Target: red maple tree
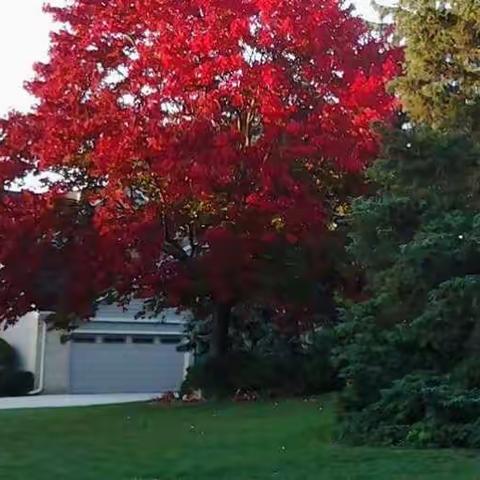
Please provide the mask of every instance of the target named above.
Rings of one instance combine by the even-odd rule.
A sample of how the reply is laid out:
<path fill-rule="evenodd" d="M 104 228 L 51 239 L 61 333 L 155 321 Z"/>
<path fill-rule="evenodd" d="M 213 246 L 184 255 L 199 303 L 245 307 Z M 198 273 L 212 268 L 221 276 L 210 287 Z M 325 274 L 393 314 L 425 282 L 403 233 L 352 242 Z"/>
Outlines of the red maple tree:
<path fill-rule="evenodd" d="M 364 22 L 335 0 L 75 0 L 69 7 L 47 9 L 64 28 L 53 34 L 49 62 L 35 65 L 36 77 L 26 86 L 38 101 L 31 114 L 12 114 L 0 123 L 0 176 L 4 187 L 0 205 L 0 320 L 12 321 L 42 301 L 38 283 L 57 292 L 55 309 L 69 322 L 73 314 L 88 317 L 95 299 L 111 291 L 119 298 L 133 296 L 151 299 L 154 308 L 169 304 L 215 314 L 214 335 L 217 353 L 223 352 L 231 307 L 243 302 L 267 305 L 284 317 L 307 318 L 316 309 L 312 285 L 327 272 L 327 253 L 334 215 L 350 191 L 349 182 L 377 153 L 378 141 L 371 123 L 390 119 L 396 106 L 384 87 L 398 69 L 399 51 L 389 49 L 384 39 L 371 33 Z M 61 174 L 44 193 L 9 194 L 12 182 L 32 172 Z M 70 191 L 82 192 L 77 203 L 61 200 Z"/>

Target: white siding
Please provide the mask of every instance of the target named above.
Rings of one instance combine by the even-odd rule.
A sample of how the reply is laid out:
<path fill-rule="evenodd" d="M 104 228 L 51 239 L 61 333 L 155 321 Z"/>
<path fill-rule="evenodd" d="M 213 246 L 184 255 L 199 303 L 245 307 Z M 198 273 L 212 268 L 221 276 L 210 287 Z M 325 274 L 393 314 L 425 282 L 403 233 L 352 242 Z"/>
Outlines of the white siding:
<path fill-rule="evenodd" d="M 141 317 L 137 319 L 134 317 L 141 311 L 143 306 L 143 302 L 138 300 L 134 300 L 124 308 L 116 304 L 109 305 L 105 304 L 98 307 L 96 315 L 91 321 L 114 322 L 130 322 L 134 321 L 140 323 L 165 323 L 182 324 L 186 322 L 191 315 L 188 311 L 179 312 L 173 308 L 166 309 L 155 317 Z"/>
<path fill-rule="evenodd" d="M 0 330 L 0 338 L 2 338 L 15 348 L 19 357 L 20 364 L 20 368 L 33 373 L 36 375 L 37 361 L 38 338 L 41 331 L 39 327 L 39 312 L 30 312 L 19 319 L 15 325 L 4 330 Z"/>

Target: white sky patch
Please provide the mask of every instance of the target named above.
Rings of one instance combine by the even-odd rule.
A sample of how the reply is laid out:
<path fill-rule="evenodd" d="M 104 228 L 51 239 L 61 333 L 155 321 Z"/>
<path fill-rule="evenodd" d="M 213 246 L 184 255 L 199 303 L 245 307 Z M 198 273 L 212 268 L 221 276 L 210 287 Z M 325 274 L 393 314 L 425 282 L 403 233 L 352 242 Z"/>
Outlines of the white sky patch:
<path fill-rule="evenodd" d="M 28 189 L 37 193 L 43 193 L 49 190 L 49 186 L 46 182 L 50 183 L 53 182 L 57 182 L 61 180 L 62 176 L 58 174 L 50 172 L 44 172 L 39 175 L 29 174 L 25 177 L 21 178 L 9 185 L 8 190 L 17 192 Z"/>
<path fill-rule="evenodd" d="M 24 82 L 32 78 L 33 74 L 32 66 L 35 62 L 48 60 L 49 32 L 55 28 L 50 16 L 42 12 L 42 6 L 45 0 L 0 0 L 0 57 L 2 68 L 2 74 L 0 78 L 0 115 L 6 114 L 9 110 L 14 109 L 22 111 L 27 111 L 33 103 L 32 98 L 23 88 Z M 376 15 L 369 0 L 351 0 L 356 7 L 359 14 L 370 20 L 376 20 Z M 50 0 L 50 3 L 60 4 L 66 0 Z M 382 0 L 387 3 L 392 0 Z"/>
<path fill-rule="evenodd" d="M 23 88 L 23 83 L 32 77 L 33 73 L 32 68 L 33 63 L 46 60 L 49 42 L 49 33 L 52 28 L 51 18 L 42 12 L 43 0 L 5 0 L 0 3 L 0 56 L 2 68 L 2 74 L 0 78 L 0 114 L 4 114 L 9 110 L 14 108 L 22 111 L 28 109 L 32 102 L 30 95 Z"/>

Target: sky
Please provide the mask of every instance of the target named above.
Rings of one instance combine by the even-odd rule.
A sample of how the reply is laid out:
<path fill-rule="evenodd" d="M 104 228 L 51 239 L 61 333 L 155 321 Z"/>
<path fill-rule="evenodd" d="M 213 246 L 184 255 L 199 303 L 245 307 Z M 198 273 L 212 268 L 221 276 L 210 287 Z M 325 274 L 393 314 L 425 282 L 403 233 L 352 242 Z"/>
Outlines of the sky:
<path fill-rule="evenodd" d="M 48 58 L 49 34 L 53 27 L 50 17 L 42 12 L 42 6 L 45 0 L 0 0 L 0 59 L 2 68 L 0 78 L 0 116 L 12 109 L 23 111 L 28 110 L 32 103 L 32 98 L 23 88 L 23 83 L 33 76 L 32 65 L 38 61 L 44 61 Z M 370 4 L 370 0 L 352 0 L 361 15 L 369 19 L 375 19 L 375 14 Z"/>

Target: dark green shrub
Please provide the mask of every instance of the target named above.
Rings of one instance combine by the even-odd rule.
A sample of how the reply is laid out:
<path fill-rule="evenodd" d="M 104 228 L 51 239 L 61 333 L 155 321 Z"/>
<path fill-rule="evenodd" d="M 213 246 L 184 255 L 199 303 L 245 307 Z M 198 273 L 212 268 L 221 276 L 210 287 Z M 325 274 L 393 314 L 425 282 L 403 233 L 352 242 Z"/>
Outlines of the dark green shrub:
<path fill-rule="evenodd" d="M 30 372 L 16 370 L 12 370 L 0 375 L 0 396 L 20 396 L 27 395 L 34 387 L 34 375 Z"/>
<path fill-rule="evenodd" d="M 17 357 L 14 349 L 7 342 L 0 338 L 0 373 L 2 370 L 6 370 L 15 369 L 17 362 Z"/>
<path fill-rule="evenodd" d="M 249 354 L 230 353 L 221 360 L 214 358 L 206 357 L 197 361 L 188 371 L 187 376 L 182 387 L 183 392 L 198 389 L 202 389 L 205 396 L 210 397 L 226 397 L 232 394 L 238 389 L 249 390 L 257 390 L 260 385 L 265 382 L 265 378 L 271 377 L 272 373 L 267 371 L 270 365 L 264 363 L 260 366 L 253 355 Z"/>
<path fill-rule="evenodd" d="M 452 375 L 458 382 L 462 382 L 467 388 L 473 388 L 480 389 L 480 356 L 474 354 L 473 356 L 460 363 L 454 370 Z"/>
<path fill-rule="evenodd" d="M 313 335 L 309 344 L 299 362 L 299 370 L 303 379 L 303 395 L 311 395 L 337 390 L 343 385 L 338 374 L 338 370 L 334 364 L 333 357 L 334 348 L 337 342 L 337 338 L 333 330 L 326 329 Z"/>
<path fill-rule="evenodd" d="M 467 389 L 456 383 L 448 376 L 438 376 L 427 373 L 416 373 L 394 382 L 392 386 L 382 391 L 380 399 L 361 411 L 349 416 L 345 416 L 342 425 L 342 436 L 355 443 L 368 443 L 406 445 L 420 447 L 480 447 L 480 389 Z"/>
<path fill-rule="evenodd" d="M 18 370 L 18 359 L 15 350 L 7 342 L 0 338 L 0 397 L 5 396 L 19 396 L 24 395 L 33 389 L 34 377 L 32 373 Z"/>
<path fill-rule="evenodd" d="M 312 395 L 334 390 L 339 387 L 339 381 L 331 362 L 331 354 L 334 338 L 331 332 L 324 332 L 313 336 L 301 351 L 286 350 L 273 353 L 241 352 L 232 352 L 220 360 L 206 357 L 197 361 L 189 370 L 182 389 L 184 392 L 202 388 L 204 394 L 208 397 L 227 397 L 233 395 L 237 390 L 257 392 L 266 396 L 293 396 Z"/>

